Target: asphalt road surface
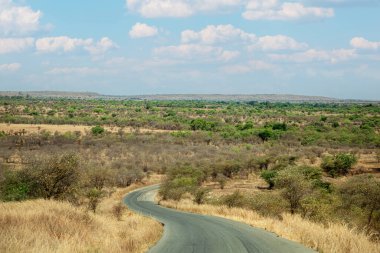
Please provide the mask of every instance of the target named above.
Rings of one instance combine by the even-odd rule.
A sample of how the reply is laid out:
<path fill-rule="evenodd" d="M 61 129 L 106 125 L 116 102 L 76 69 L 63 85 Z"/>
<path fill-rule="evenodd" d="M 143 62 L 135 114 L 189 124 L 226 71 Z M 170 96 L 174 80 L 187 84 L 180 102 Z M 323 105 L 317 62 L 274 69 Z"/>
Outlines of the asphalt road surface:
<path fill-rule="evenodd" d="M 160 241 L 148 251 L 152 253 L 241 253 L 247 252 L 254 253 L 293 253 L 316 252 L 297 243 L 278 237 L 274 234 L 261 229 L 255 228 L 245 224 L 218 217 L 187 213 L 159 206 L 153 202 L 153 200 L 159 186 L 156 185 L 140 189 L 131 193 L 125 198 L 125 202 L 129 208 L 143 215 L 154 218 L 164 224 L 164 234 Z"/>

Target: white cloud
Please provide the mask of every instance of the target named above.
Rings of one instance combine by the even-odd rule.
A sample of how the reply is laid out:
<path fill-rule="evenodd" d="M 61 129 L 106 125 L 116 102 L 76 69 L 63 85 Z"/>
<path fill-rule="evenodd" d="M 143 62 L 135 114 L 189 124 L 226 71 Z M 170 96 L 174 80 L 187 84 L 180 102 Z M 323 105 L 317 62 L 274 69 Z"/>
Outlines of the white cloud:
<path fill-rule="evenodd" d="M 158 30 L 156 27 L 141 23 L 136 23 L 131 29 L 129 33 L 130 37 L 133 38 L 139 38 L 150 37 L 154 36 L 158 34 Z"/>
<path fill-rule="evenodd" d="M 21 68 L 21 64 L 19 63 L 12 63 L 8 64 L 0 64 L 0 72 L 13 72 L 19 70 Z"/>
<path fill-rule="evenodd" d="M 28 48 L 33 46 L 34 42 L 34 39 L 32 38 L 7 38 L 1 39 L 0 37 L 0 54 L 10 53 L 15 52 L 19 52 L 24 50 Z"/>
<path fill-rule="evenodd" d="M 291 54 L 272 54 L 268 56 L 273 60 L 301 63 L 317 61 L 322 61 L 326 62 L 335 63 L 342 61 L 348 60 L 356 57 L 357 55 L 355 49 L 337 49 L 329 51 L 323 50 L 319 50 L 311 49 L 304 52 L 297 53 Z"/>
<path fill-rule="evenodd" d="M 187 60 L 216 61 L 214 60 L 223 61 L 228 61 L 240 55 L 237 51 L 227 51 L 220 47 L 216 47 L 208 45 L 194 44 L 182 44 L 177 46 L 172 46 L 162 47 L 154 49 L 154 54 L 159 57 L 181 59 Z"/>
<path fill-rule="evenodd" d="M 265 51 L 274 50 L 303 50 L 307 48 L 309 46 L 305 43 L 297 42 L 296 40 L 290 37 L 282 35 L 276 35 L 274 36 L 265 36 L 258 38 L 258 41 L 253 45 L 249 47 L 250 50 L 257 49 L 261 49 Z"/>
<path fill-rule="evenodd" d="M 56 68 L 53 68 L 46 73 L 55 75 L 66 74 L 74 74 L 85 75 L 92 74 L 103 73 L 103 71 L 102 70 L 98 68 L 80 67 L 60 67 Z"/>
<path fill-rule="evenodd" d="M 7 35 L 16 35 L 28 33 L 33 32 L 39 29 L 39 25 L 40 19 L 42 15 L 41 11 L 33 11 L 30 7 L 26 6 L 19 6 L 15 4 L 10 0 L 0 0 L 0 33 Z"/>
<path fill-rule="evenodd" d="M 219 57 L 220 60 L 223 61 L 227 62 L 232 60 L 240 56 L 240 52 L 238 51 L 234 51 L 224 50 Z"/>
<path fill-rule="evenodd" d="M 198 32 L 191 30 L 186 30 L 181 33 L 181 39 L 182 43 L 198 42 L 206 44 L 212 44 L 222 42 L 226 42 L 236 40 L 251 42 L 255 40 L 256 36 L 253 34 L 248 33 L 229 24 L 227 25 L 210 25 Z"/>
<path fill-rule="evenodd" d="M 276 0 L 252 0 L 247 3 L 246 7 L 246 11 L 242 14 L 245 19 L 252 20 L 258 20 L 262 19 L 267 20 L 295 20 L 303 18 L 326 18 L 334 16 L 334 11 L 332 8 L 314 7 L 309 7 L 305 6 L 301 3 L 295 2 L 288 2 L 280 3 Z"/>
<path fill-rule="evenodd" d="M 53 52 L 60 52 L 58 51 L 68 52 L 73 51 L 79 48 L 81 48 L 87 51 L 92 54 L 100 54 L 104 53 L 110 49 L 111 49 L 117 46 L 109 38 L 105 37 L 98 42 L 94 43 L 93 39 L 84 39 L 72 38 L 65 36 L 59 37 L 49 37 L 41 38 L 36 41 L 36 48 L 38 52 L 46 53 Z"/>
<path fill-rule="evenodd" d="M 143 16 L 148 18 L 167 17 L 187 17 L 192 15 L 193 11 L 190 5 L 186 1 L 180 0 L 127 0 L 127 7 L 131 10 L 139 12 Z"/>
<path fill-rule="evenodd" d="M 230 74 L 241 74 L 258 71 L 269 70 L 273 69 L 276 67 L 274 65 L 267 63 L 263 61 L 256 60 L 252 60 L 245 64 L 239 64 L 227 66 L 222 67 L 222 71 L 227 73 Z"/>
<path fill-rule="evenodd" d="M 206 11 L 212 11 L 231 7 L 240 5 L 242 2 L 242 0 L 126 0 L 126 4 L 128 9 L 132 11 L 136 11 L 144 17 L 150 18 L 167 17 L 188 17 L 193 15 L 199 12 Z"/>
<path fill-rule="evenodd" d="M 367 39 L 360 37 L 354 37 L 350 42 L 351 46 L 358 49 L 370 49 L 375 50 L 380 49 L 380 42 L 372 42 L 367 40 Z"/>
<path fill-rule="evenodd" d="M 90 45 L 86 45 L 84 49 L 94 55 L 98 55 L 103 54 L 108 51 L 110 50 L 118 47 L 112 40 L 107 37 L 104 37 L 99 41 L 94 44 L 92 42 Z"/>

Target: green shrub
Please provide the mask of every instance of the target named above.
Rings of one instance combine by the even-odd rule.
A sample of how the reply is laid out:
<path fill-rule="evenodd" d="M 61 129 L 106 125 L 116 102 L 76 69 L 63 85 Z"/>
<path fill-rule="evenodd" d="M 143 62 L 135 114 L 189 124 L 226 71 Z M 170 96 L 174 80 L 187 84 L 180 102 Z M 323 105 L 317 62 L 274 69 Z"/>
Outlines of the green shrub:
<path fill-rule="evenodd" d="M 222 204 L 226 205 L 231 208 L 232 207 L 243 207 L 245 204 L 245 200 L 243 195 L 237 190 L 232 194 L 229 195 L 223 196 L 221 200 Z"/>
<path fill-rule="evenodd" d="M 275 177 L 277 176 L 278 172 L 274 170 L 265 170 L 263 171 L 262 171 L 260 176 L 268 183 L 269 187 L 269 189 L 272 189 L 274 187 L 275 183 Z"/>
<path fill-rule="evenodd" d="M 92 127 L 91 130 L 92 134 L 95 135 L 100 135 L 104 133 L 105 131 L 105 129 L 103 127 L 99 126 L 94 126 L 96 127 Z"/>
<path fill-rule="evenodd" d="M 341 175 L 345 175 L 349 172 L 353 165 L 357 162 L 357 158 L 352 154 L 346 153 L 341 153 L 334 156 L 328 156 L 324 157 L 321 166 L 327 173 L 333 177 L 339 176 Z"/>

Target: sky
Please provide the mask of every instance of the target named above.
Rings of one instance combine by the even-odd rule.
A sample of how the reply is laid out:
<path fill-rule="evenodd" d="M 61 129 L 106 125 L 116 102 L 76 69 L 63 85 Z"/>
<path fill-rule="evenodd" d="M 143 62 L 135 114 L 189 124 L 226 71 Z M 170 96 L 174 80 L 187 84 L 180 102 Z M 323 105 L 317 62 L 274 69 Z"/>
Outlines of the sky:
<path fill-rule="evenodd" d="M 112 95 L 211 93 L 216 94 L 292 94 L 326 96 L 340 98 L 371 99 L 380 100 L 380 0 L 153 0 L 68 0 L 62 1 L 40 0 L 0 0 L 0 90 L 20 90 L 25 91 L 46 90 L 69 91 L 89 91 Z"/>

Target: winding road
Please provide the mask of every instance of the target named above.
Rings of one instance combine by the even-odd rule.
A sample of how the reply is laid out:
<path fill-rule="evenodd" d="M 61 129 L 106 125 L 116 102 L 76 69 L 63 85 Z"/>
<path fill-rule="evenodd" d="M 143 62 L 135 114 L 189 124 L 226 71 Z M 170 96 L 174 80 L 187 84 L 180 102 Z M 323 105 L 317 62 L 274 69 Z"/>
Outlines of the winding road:
<path fill-rule="evenodd" d="M 188 213 L 162 207 L 154 203 L 154 197 L 159 187 L 160 186 L 156 185 L 143 188 L 130 193 L 125 199 L 125 202 L 130 209 L 146 216 L 152 217 L 164 224 L 164 234 L 161 240 L 153 247 L 148 251 L 151 253 L 242 253 L 248 252 L 253 253 L 299 253 L 316 252 L 299 244 L 279 237 L 274 234 L 261 229 L 255 228 L 245 224 L 218 217 Z"/>

